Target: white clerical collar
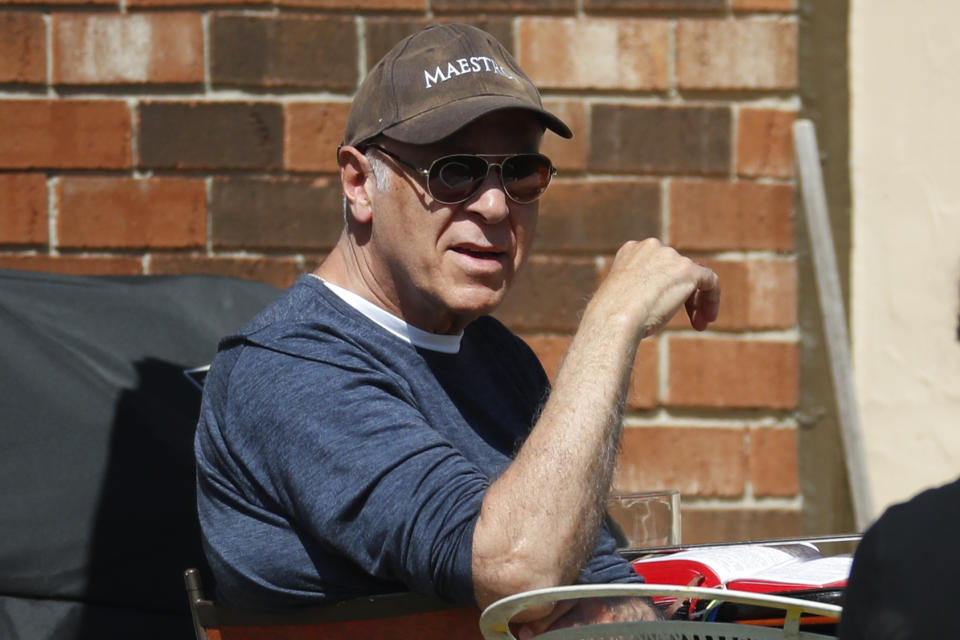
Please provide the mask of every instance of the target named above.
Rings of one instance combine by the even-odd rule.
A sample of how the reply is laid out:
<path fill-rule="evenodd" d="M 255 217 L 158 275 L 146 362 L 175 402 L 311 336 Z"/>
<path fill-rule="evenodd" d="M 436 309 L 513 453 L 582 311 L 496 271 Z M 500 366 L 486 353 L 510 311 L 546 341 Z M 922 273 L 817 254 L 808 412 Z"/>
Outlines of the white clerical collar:
<path fill-rule="evenodd" d="M 314 274 L 309 274 L 319 279 L 332 292 L 352 307 L 372 321 L 400 339 L 414 346 L 438 352 L 455 354 L 459 352 L 460 344 L 463 333 L 452 335 L 430 333 L 413 326 L 396 316 L 351 291 L 327 281 Z"/>

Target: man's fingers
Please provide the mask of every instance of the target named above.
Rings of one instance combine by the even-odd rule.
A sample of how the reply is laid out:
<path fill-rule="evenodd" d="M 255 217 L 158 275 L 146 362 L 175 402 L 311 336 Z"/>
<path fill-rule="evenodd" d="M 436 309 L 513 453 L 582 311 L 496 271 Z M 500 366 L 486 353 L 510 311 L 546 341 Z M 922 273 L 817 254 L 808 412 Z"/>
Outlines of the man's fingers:
<path fill-rule="evenodd" d="M 699 331 L 705 330 L 709 324 L 715 321 L 719 315 L 720 295 L 721 291 L 718 276 L 710 269 L 703 267 L 697 278 L 697 287 L 685 302 L 685 308 L 693 328 Z"/>

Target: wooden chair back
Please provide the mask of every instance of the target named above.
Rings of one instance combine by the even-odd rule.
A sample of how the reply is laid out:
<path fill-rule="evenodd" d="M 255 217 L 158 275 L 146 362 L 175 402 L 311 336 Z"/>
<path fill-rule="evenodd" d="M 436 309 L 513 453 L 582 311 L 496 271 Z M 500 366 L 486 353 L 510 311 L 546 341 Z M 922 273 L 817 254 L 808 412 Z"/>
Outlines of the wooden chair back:
<path fill-rule="evenodd" d="M 197 640 L 355 640 L 359 638 L 383 640 L 427 640 L 480 639 L 478 608 L 451 604 L 414 593 L 388 594 L 355 599 L 324 606 L 280 613 L 242 611 L 223 606 L 205 597 L 199 571 L 188 568 L 184 577 Z"/>

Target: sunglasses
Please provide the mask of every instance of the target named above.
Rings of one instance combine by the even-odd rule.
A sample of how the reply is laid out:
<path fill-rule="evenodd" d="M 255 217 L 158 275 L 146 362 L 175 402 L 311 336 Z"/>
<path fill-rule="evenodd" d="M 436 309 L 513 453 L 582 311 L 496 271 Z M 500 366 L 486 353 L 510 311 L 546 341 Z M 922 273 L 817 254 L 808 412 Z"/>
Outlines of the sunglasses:
<path fill-rule="evenodd" d="M 547 156 L 536 153 L 524 153 L 504 156 L 495 154 L 460 154 L 444 156 L 435 160 L 425 169 L 413 165 L 377 144 L 368 144 L 425 179 L 426 189 L 432 198 L 442 204 L 458 204 L 466 201 L 477 193 L 486 179 L 491 167 L 498 167 L 505 194 L 514 201 L 523 205 L 537 200 L 546 189 L 552 178 L 557 172 Z M 500 163 L 487 161 L 486 157 L 504 157 Z"/>

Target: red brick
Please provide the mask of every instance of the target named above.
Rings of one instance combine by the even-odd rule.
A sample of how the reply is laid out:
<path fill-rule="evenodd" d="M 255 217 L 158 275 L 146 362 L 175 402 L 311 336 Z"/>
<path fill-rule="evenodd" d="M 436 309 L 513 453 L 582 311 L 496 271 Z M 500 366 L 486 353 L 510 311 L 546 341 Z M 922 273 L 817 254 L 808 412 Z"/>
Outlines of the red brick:
<path fill-rule="evenodd" d="M 796 118 L 796 112 L 766 109 L 741 108 L 739 112 L 737 134 L 736 168 L 739 175 L 750 176 L 767 176 L 783 178 L 791 178 L 794 171 L 794 158 L 792 138 L 792 126 Z"/>
<path fill-rule="evenodd" d="M 576 8 L 576 0 L 431 0 L 431 8 L 438 12 L 469 12 L 480 11 L 503 12 L 573 12 Z"/>
<path fill-rule="evenodd" d="M 53 82 L 60 84 L 202 83 L 204 79 L 204 63 L 202 17 L 198 14 L 177 13 L 131 14 L 53 14 Z"/>
<path fill-rule="evenodd" d="M 422 11 L 426 9 L 426 0 L 277 0 L 276 4 L 280 6 L 308 7 L 322 9 L 342 9 L 356 11 Z"/>
<path fill-rule="evenodd" d="M 326 258 L 328 254 L 326 253 L 308 253 L 304 254 L 299 254 L 303 256 L 303 261 L 304 265 L 302 270 L 307 273 L 315 271 L 323 262 Z"/>
<path fill-rule="evenodd" d="M 221 14 L 213 16 L 210 25 L 210 74 L 212 83 L 217 86 L 322 88 L 338 91 L 352 91 L 358 84 L 358 72 L 355 62 L 359 49 L 356 26 L 353 18 L 303 15 L 250 15 Z"/>
<path fill-rule="evenodd" d="M 627 393 L 626 404 L 627 409 L 651 409 L 656 407 L 658 403 L 659 372 L 659 351 L 656 339 L 648 339 L 641 342 L 635 355 L 633 369 Z"/>
<path fill-rule="evenodd" d="M 119 2 L 116 0 L 3 0 L 1 4 L 12 5 L 37 5 L 68 6 L 88 6 L 97 5 L 100 9 L 106 5 L 110 5 L 119 8 Z"/>
<path fill-rule="evenodd" d="M 629 409 L 649 409 L 657 406 L 658 380 L 658 351 L 656 339 L 642 341 L 635 356 L 633 372 L 628 389 L 626 404 Z M 572 336 L 564 335 L 524 334 L 523 338 L 538 356 L 551 382 L 555 381 L 558 372 L 572 340 Z"/>
<path fill-rule="evenodd" d="M 709 11 L 725 9 L 727 0 L 583 0 L 583 8 L 587 11 L 618 11 L 641 10 L 688 11 L 705 10 Z"/>
<path fill-rule="evenodd" d="M 755 496 L 796 496 L 799 492 L 797 445 L 797 437 L 796 430 L 791 428 L 752 428 L 749 433 L 749 472 L 750 482 Z"/>
<path fill-rule="evenodd" d="M 684 20 L 678 22 L 676 34 L 676 72 L 680 89 L 713 89 L 782 90 L 795 88 L 797 84 L 797 24 L 793 18 L 780 20 Z"/>
<path fill-rule="evenodd" d="M 731 162 L 731 115 L 728 107 L 699 107 L 643 106 L 624 104 L 598 103 L 591 108 L 591 124 L 589 166 L 592 171 L 606 173 L 728 174 Z"/>
<path fill-rule="evenodd" d="M 558 180 L 552 183 L 543 197 L 534 248 L 541 251 L 563 250 L 569 251 L 614 253 L 626 240 L 660 236 L 660 183 L 647 180 Z"/>
<path fill-rule="evenodd" d="M 668 392 L 664 403 L 673 406 L 728 408 L 745 408 L 788 409 L 796 407 L 798 391 L 799 359 L 798 347 L 795 343 L 730 339 L 683 338 L 674 336 L 669 338 Z"/>
<path fill-rule="evenodd" d="M 579 315 L 597 285 L 598 279 L 597 267 L 593 260 L 582 258 L 559 258 L 534 255 L 518 276 L 512 289 L 495 315 L 503 322 L 515 330 L 542 331 L 574 331 L 579 323 Z"/>
<path fill-rule="evenodd" d="M 0 244 L 21 244 L 25 245 L 44 244 L 48 241 L 48 204 L 46 178 L 41 174 L 0 174 Z"/>
<path fill-rule="evenodd" d="M 588 134 L 586 105 L 580 100 L 545 99 L 543 103 L 546 109 L 557 116 L 569 126 L 575 135 L 572 139 L 566 139 L 549 132 L 545 134 L 542 141 L 541 152 L 550 157 L 555 166 L 561 173 L 586 171 L 587 165 L 587 140 Z"/>
<path fill-rule="evenodd" d="M 9 100 L 0 102 L 0 167 L 9 168 L 129 168 L 131 164 L 131 123 L 130 110 L 124 102 L 111 100 Z"/>
<path fill-rule="evenodd" d="M 46 80 L 46 29 L 42 15 L 37 13 L 0 12 L 0 83 L 43 84 Z"/>
<path fill-rule="evenodd" d="M 535 353 L 543 366 L 551 382 L 555 382 L 556 376 L 572 340 L 572 336 L 564 335 L 525 334 L 522 337 Z"/>
<path fill-rule="evenodd" d="M 739 250 L 750 249 L 787 251 L 794 247 L 794 191 L 790 184 L 764 184 L 745 182 L 675 180 L 670 184 L 670 243 L 678 249 L 697 250 Z"/>
<path fill-rule="evenodd" d="M 221 248 L 263 249 L 319 249 L 332 247 L 339 237 L 343 227 L 342 198 L 338 179 L 331 177 L 313 179 L 296 179 L 218 178 L 214 180 L 211 198 L 211 211 L 214 246 Z"/>
<path fill-rule="evenodd" d="M 114 256 L 110 257 L 98 256 L 12 254 L 0 254 L 0 268 L 18 270 L 79 275 L 138 275 L 142 273 L 142 264 L 139 258 L 127 256 Z"/>
<path fill-rule="evenodd" d="M 206 242 L 206 189 L 203 179 L 163 178 L 148 179 L 63 177 L 58 184 L 59 217 L 58 222 L 58 238 L 61 246 L 84 248 L 190 247 L 201 246 Z"/>
<path fill-rule="evenodd" d="M 779 259 L 721 260 L 698 259 L 698 262 L 714 270 L 719 275 L 722 291 L 721 311 L 718 320 L 710 326 L 717 330 L 772 329 L 787 329 L 796 326 L 797 274 L 795 260 Z M 690 323 L 682 309 L 669 324 L 669 328 L 688 328 Z"/>
<path fill-rule="evenodd" d="M 731 0 L 731 8 L 735 11 L 793 11 L 797 9 L 797 4 L 796 0 Z"/>
<path fill-rule="evenodd" d="M 801 515 L 799 509 L 767 508 L 726 508 L 716 509 L 683 507 L 682 512 L 682 541 L 686 544 L 696 544 L 718 542 L 740 542 L 754 540 L 793 538 L 801 535 Z"/>
<path fill-rule="evenodd" d="M 140 127 L 139 143 L 140 165 L 145 168 L 166 169 L 223 169 L 278 170 L 283 166 L 283 114 L 281 105 L 273 103 L 205 102 L 201 103 L 147 102 L 140 105 L 139 123 Z"/>
<path fill-rule="evenodd" d="M 269 5 L 277 4 L 272 0 L 125 0 L 125 5 L 130 8 L 168 7 L 215 6 L 229 5 L 234 6 L 241 5 L 246 6 Z"/>
<path fill-rule="evenodd" d="M 669 23 L 665 20 L 545 18 L 534 17 L 518 19 L 518 62 L 535 84 L 544 88 L 627 90 L 665 90 L 668 86 Z"/>
<path fill-rule="evenodd" d="M 338 172 L 339 168 L 336 155 L 337 148 L 342 140 L 350 105 L 346 103 L 288 103 L 284 108 L 284 165 L 288 170 L 299 171 Z"/>
<path fill-rule="evenodd" d="M 737 497 L 745 493 L 747 456 L 745 430 L 741 428 L 707 428 L 683 426 L 674 427 L 658 426 L 654 427 L 625 427 L 621 439 L 621 453 L 614 485 L 621 491 L 636 491 L 660 489 L 678 489 L 683 496 Z"/>
<path fill-rule="evenodd" d="M 154 254 L 150 257 L 149 274 L 156 275 L 206 274 L 262 281 L 284 289 L 291 285 L 302 271 L 298 260 L 291 258 L 232 258 L 216 256 L 175 254 Z"/>

